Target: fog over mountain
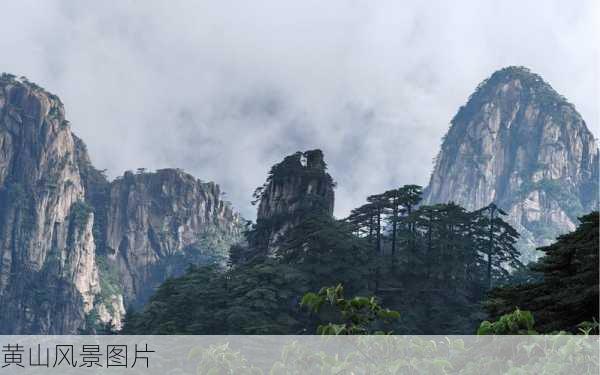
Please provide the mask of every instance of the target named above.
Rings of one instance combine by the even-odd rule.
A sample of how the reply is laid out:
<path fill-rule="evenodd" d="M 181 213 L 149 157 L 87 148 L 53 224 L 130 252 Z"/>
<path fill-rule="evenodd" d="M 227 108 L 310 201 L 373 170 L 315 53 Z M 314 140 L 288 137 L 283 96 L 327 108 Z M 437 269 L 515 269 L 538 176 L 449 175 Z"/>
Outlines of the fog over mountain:
<path fill-rule="evenodd" d="M 342 216 L 373 192 L 408 183 L 426 184 L 442 138 L 452 117 L 479 82 L 504 65 L 525 65 L 540 75 L 575 105 L 596 137 L 600 136 L 598 104 L 598 2 L 577 1 L 567 8 L 562 1 L 493 2 L 397 2 L 319 1 L 287 2 L 217 2 L 199 4 L 186 1 L 121 1 L 105 5 L 100 2 L 20 1 L 3 4 L 0 71 L 26 76 L 62 98 L 74 132 L 86 141 L 95 165 L 115 176 L 125 169 L 179 167 L 202 179 L 216 181 L 246 217 L 253 218 L 255 209 L 249 207 L 253 189 L 262 183 L 269 166 L 297 150 L 321 148 L 327 156 L 330 173 L 337 179 L 336 216 Z"/>

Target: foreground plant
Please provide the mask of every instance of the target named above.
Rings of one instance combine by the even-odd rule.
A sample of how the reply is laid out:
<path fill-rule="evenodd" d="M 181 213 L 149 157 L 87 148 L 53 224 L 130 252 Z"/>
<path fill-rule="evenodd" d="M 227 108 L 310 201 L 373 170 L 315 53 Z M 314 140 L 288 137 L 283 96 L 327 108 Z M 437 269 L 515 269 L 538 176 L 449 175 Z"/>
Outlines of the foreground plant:
<path fill-rule="evenodd" d="M 326 305 L 335 314 L 340 318 L 341 322 L 337 323 L 330 323 L 317 326 L 317 334 L 322 335 L 349 335 L 382 334 L 387 333 L 380 330 L 373 330 L 372 327 L 388 324 L 400 317 L 399 312 L 385 308 L 379 305 L 375 297 L 355 297 L 351 299 L 345 299 L 343 293 L 343 286 L 340 284 L 334 287 L 324 287 L 317 293 L 308 292 L 302 297 L 301 306 L 306 306 L 311 312 L 320 313 Z"/>

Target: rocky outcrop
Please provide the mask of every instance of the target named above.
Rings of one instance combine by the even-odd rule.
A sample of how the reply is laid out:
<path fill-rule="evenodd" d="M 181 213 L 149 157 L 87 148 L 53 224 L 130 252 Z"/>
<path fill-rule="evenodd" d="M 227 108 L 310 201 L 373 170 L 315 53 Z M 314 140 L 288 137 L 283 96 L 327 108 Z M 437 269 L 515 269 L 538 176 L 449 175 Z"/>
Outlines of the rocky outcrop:
<path fill-rule="evenodd" d="M 165 169 L 152 173 L 139 172 L 137 173 L 127 172 L 111 184 L 107 211 L 108 217 L 105 242 L 107 258 L 111 267 L 116 267 L 127 304 L 143 304 L 154 289 L 168 277 L 180 275 L 189 263 L 213 263 L 226 264 L 229 247 L 241 237 L 240 218 L 222 198 L 219 186 L 211 182 L 203 182 L 179 170 L 173 169 Z"/>
<path fill-rule="evenodd" d="M 140 170 L 135 174 L 130 172 L 112 182 L 92 166 L 85 144 L 72 133 L 60 99 L 23 78 L 3 74 L 0 78 L 0 334 L 73 334 L 82 329 L 89 333 L 108 323 L 119 330 L 127 306 L 143 303 L 155 285 L 183 271 L 190 263 L 226 262 L 228 247 L 240 237 L 240 218 L 223 199 L 217 184 L 202 182 L 178 170 L 170 169 L 149 173 Z"/>
<path fill-rule="evenodd" d="M 18 333 L 40 332 L 47 333 L 75 332 L 84 314 L 92 308 L 99 285 L 92 231 L 94 215 L 84 202 L 85 193 L 75 156 L 75 143 L 64 115 L 64 108 L 59 99 L 31 83 L 4 74 L 0 80 L 0 331 Z M 60 303 L 73 298 L 80 300 L 66 307 Z"/>
<path fill-rule="evenodd" d="M 275 251 L 277 240 L 289 229 L 300 222 L 308 214 L 322 212 L 328 215 L 333 215 L 334 203 L 334 183 L 331 177 L 326 171 L 326 166 L 321 149 L 303 152 L 298 152 L 287 157 L 281 162 L 272 167 L 266 182 L 255 194 L 258 203 L 257 224 L 257 236 L 250 245 L 255 248 L 271 254 Z"/>
<path fill-rule="evenodd" d="M 477 209 L 494 202 L 509 213 L 509 222 L 521 233 L 521 248 L 527 253 L 525 259 L 534 258 L 534 247 L 548 244 L 559 234 L 574 230 L 577 217 L 598 207 L 598 150 L 594 138 L 576 109 L 537 75 L 522 67 L 509 67 L 495 73 L 481 84 L 453 119 L 436 161 L 429 185 L 425 191 L 425 203 L 433 203 L 454 201 L 470 210 Z"/>

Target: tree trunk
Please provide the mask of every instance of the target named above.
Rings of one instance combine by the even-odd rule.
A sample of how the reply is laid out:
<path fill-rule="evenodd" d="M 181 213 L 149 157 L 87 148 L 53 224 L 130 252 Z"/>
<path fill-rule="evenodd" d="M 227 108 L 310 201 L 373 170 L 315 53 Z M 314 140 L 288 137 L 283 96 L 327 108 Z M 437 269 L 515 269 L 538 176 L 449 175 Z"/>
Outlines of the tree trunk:
<path fill-rule="evenodd" d="M 488 289 L 489 291 L 492 287 L 492 258 L 494 242 L 493 241 L 493 229 L 494 211 L 494 207 L 492 206 L 490 210 L 490 226 L 489 241 L 489 245 L 487 261 L 487 271 L 488 285 Z"/>
<path fill-rule="evenodd" d="M 378 255 L 382 255 L 381 252 L 381 209 L 379 206 L 377 209 L 377 253 Z"/>
<path fill-rule="evenodd" d="M 394 202 L 393 210 L 392 229 L 392 245 L 391 254 L 392 252 L 391 265 L 393 271 L 395 264 L 396 242 L 397 230 L 398 208 L 397 202 Z"/>

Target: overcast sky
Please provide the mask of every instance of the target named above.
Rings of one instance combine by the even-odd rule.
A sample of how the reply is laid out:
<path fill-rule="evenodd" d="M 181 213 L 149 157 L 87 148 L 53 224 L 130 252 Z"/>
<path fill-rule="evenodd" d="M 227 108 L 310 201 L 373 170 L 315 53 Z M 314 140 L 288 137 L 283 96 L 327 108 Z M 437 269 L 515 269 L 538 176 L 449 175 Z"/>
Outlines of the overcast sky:
<path fill-rule="evenodd" d="M 127 169 L 179 167 L 204 180 L 219 182 L 232 202 L 247 218 L 254 218 L 254 209 L 249 204 L 254 187 L 262 184 L 271 165 L 297 150 L 322 148 L 337 186 L 335 215 L 342 216 L 363 202 L 365 196 L 407 183 L 426 184 L 441 141 L 451 119 L 480 81 L 506 65 L 525 65 L 541 75 L 576 106 L 597 137 L 599 122 L 599 71 L 598 67 L 599 13 L 598 1 L 351 1 L 146 1 L 18 1 L 3 2 L 0 26 L 0 71 L 23 75 L 61 97 L 73 129 L 87 143 L 93 162 L 99 168 L 107 168 L 113 178 Z"/>

